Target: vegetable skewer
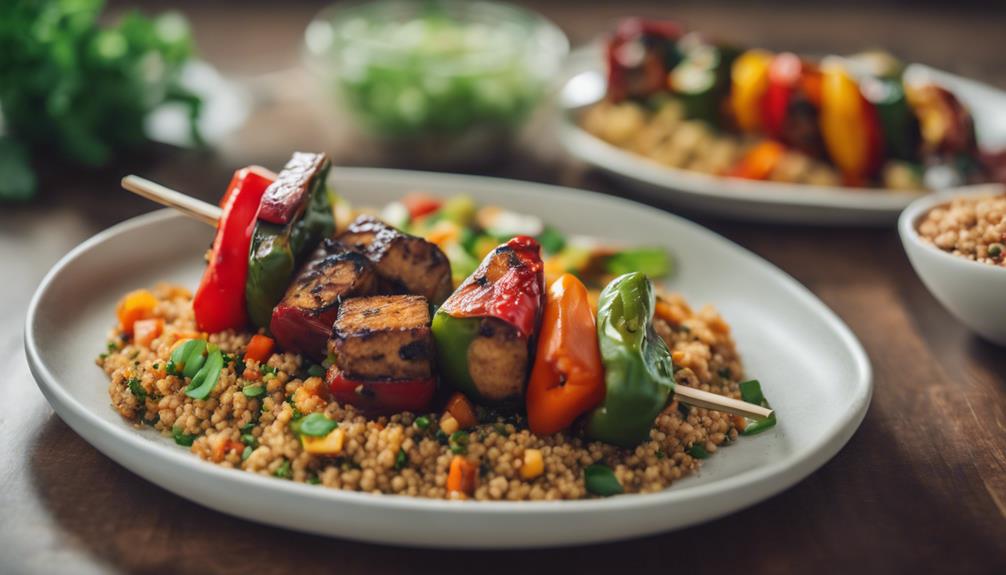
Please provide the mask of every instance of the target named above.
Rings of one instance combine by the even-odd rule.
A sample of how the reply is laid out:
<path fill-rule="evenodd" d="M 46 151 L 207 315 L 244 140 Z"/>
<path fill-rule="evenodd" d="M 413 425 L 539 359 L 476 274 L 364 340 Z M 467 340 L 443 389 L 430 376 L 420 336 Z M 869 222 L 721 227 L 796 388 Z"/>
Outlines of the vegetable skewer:
<path fill-rule="evenodd" d="M 222 210 L 215 206 L 135 175 L 129 175 L 122 179 L 122 188 L 165 206 L 171 207 L 194 219 L 210 225 L 216 226 L 222 215 Z M 759 421 L 771 417 L 775 412 L 769 408 L 692 388 L 678 383 L 674 389 L 674 395 L 679 401 L 693 406 L 711 409 Z"/>

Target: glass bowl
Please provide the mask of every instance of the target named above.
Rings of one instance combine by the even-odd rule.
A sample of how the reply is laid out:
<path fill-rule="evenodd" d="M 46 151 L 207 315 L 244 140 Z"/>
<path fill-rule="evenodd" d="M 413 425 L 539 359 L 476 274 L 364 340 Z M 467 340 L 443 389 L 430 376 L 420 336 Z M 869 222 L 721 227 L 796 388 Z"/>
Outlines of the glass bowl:
<path fill-rule="evenodd" d="M 393 155 L 397 163 L 433 167 L 457 167 L 484 163 L 499 156 L 546 94 L 550 82 L 556 75 L 569 48 L 568 39 L 555 25 L 534 12 L 503 3 L 455 0 L 381 0 L 372 2 L 333 6 L 322 11 L 309 25 L 305 34 L 304 53 L 306 67 L 339 109 L 351 118 L 359 132 Z"/>

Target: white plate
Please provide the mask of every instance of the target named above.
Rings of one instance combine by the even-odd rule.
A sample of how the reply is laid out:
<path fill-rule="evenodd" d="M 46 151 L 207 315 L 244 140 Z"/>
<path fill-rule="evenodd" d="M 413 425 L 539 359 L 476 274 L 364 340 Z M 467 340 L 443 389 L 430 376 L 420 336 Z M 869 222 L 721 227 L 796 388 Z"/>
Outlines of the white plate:
<path fill-rule="evenodd" d="M 870 363 L 853 334 L 824 304 L 786 274 L 751 253 L 691 222 L 632 202 L 583 191 L 498 179 L 370 169 L 338 169 L 334 178 L 336 189 L 357 204 L 382 204 L 417 188 L 439 195 L 464 193 L 508 208 L 541 214 L 564 232 L 597 235 L 634 244 L 658 245 L 673 251 L 679 270 L 668 286 L 684 293 L 695 306 L 713 302 L 733 327 L 749 376 L 759 378 L 780 419 L 777 428 L 725 448 L 704 464 L 700 473 L 656 494 L 567 502 L 455 502 L 346 492 L 227 469 L 203 461 L 156 432 L 136 430 L 121 419 L 108 404 L 106 376 L 93 363 L 114 320 L 114 303 L 125 292 L 166 279 L 195 287 L 203 266 L 201 256 L 211 239 L 211 228 L 164 210 L 126 221 L 89 239 L 63 258 L 44 279 L 27 310 L 26 353 L 39 387 L 62 419 L 92 445 L 130 470 L 183 497 L 229 514 L 298 530 L 381 543 L 446 547 L 534 547 L 597 542 L 638 536 L 698 523 L 747 507 L 789 487 L 825 463 L 848 441 L 866 412 L 872 392 Z"/>
<path fill-rule="evenodd" d="M 920 196 L 920 192 L 889 191 L 874 189 L 802 185 L 721 177 L 665 166 L 638 154 L 613 146 L 580 128 L 574 119 L 577 110 L 598 101 L 604 96 L 606 86 L 599 44 L 594 44 L 571 53 L 565 73 L 566 80 L 559 94 L 560 117 L 558 131 L 560 142 L 571 155 L 614 176 L 639 192 L 642 197 L 736 219 L 813 224 L 891 225 L 901 210 Z M 953 91 L 971 111 L 975 119 L 978 141 L 983 149 L 995 150 L 1006 147 L 1006 94 L 983 84 L 914 63 L 905 72 L 915 77 L 925 77 Z"/>

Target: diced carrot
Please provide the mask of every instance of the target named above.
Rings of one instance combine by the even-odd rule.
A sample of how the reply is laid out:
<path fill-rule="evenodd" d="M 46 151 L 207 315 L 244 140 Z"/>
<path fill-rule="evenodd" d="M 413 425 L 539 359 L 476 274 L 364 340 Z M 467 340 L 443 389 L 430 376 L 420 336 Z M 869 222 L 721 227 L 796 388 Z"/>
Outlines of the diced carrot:
<path fill-rule="evenodd" d="M 458 493 L 467 496 L 474 494 L 476 479 L 476 468 L 467 459 L 462 456 L 456 456 L 451 460 L 446 486 L 449 493 Z"/>
<path fill-rule="evenodd" d="M 135 321 L 133 325 L 134 335 L 134 341 L 139 345 L 150 347 L 152 341 L 162 334 L 165 323 L 162 318 L 150 318 L 141 320 Z"/>
<path fill-rule="evenodd" d="M 260 334 L 256 334 L 250 340 L 245 354 L 245 358 L 254 360 L 260 362 L 264 362 L 272 353 L 274 342 L 272 338 Z"/>
<path fill-rule="evenodd" d="M 446 411 L 450 413 L 457 421 L 461 429 L 468 429 L 474 427 L 477 423 L 477 418 L 470 402 L 463 394 L 455 392 L 449 399 L 446 404 Z"/>
<path fill-rule="evenodd" d="M 752 148 L 730 172 L 732 176 L 746 179 L 761 180 L 767 180 L 786 151 L 785 147 L 777 142 L 771 140 L 767 140 Z"/>
<path fill-rule="evenodd" d="M 152 317 L 157 304 L 157 299 L 150 291 L 141 289 L 128 293 L 119 303 L 117 309 L 117 314 L 119 321 L 121 330 L 127 334 L 132 334 L 135 322 Z"/>

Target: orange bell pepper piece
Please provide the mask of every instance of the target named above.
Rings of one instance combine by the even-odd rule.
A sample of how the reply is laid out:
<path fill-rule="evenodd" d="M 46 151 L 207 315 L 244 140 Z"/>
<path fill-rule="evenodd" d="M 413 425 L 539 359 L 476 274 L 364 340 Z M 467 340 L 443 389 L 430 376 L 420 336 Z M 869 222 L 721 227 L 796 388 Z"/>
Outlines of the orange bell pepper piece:
<path fill-rule="evenodd" d="M 745 132 L 758 132 L 763 126 L 763 104 L 769 85 L 769 70 L 773 57 L 771 53 L 761 50 L 749 50 L 743 54 L 733 63 L 731 71 L 731 83 L 730 104 L 738 127 Z"/>
<path fill-rule="evenodd" d="M 153 340 L 162 334 L 165 323 L 162 318 L 149 318 L 135 321 L 133 325 L 134 335 L 134 342 L 145 347 L 149 347 Z"/>
<path fill-rule="evenodd" d="M 474 493 L 476 482 L 476 468 L 465 457 L 458 455 L 451 460 L 446 486 L 448 493 L 459 493 L 469 497 Z"/>
<path fill-rule="evenodd" d="M 449 399 L 446 404 L 446 411 L 452 415 L 457 421 L 461 429 L 468 429 L 473 427 L 478 423 L 477 418 L 470 402 L 463 394 L 455 392 Z"/>
<path fill-rule="evenodd" d="M 734 177 L 757 180 L 767 180 L 785 152 L 785 147 L 781 144 L 772 140 L 766 140 L 753 148 L 744 156 L 740 162 L 729 174 Z"/>
<path fill-rule="evenodd" d="M 256 334 L 250 340 L 245 353 L 245 358 L 261 362 L 265 361 L 272 353 L 274 346 L 274 339 L 260 334 Z"/>
<path fill-rule="evenodd" d="M 536 358 L 532 370 L 526 398 L 529 428 L 537 435 L 548 435 L 569 427 L 577 417 L 594 408 L 603 401 L 605 393 L 604 372 L 599 350 L 597 331 L 594 314 L 586 287 L 572 274 L 562 274 L 550 287 L 547 293 L 537 348 Z"/>
<path fill-rule="evenodd" d="M 148 290 L 141 289 L 128 293 L 119 303 L 117 307 L 117 316 L 119 320 L 120 329 L 127 334 L 132 334 L 134 330 L 134 325 L 137 321 L 152 317 L 157 304 L 157 298 Z"/>

